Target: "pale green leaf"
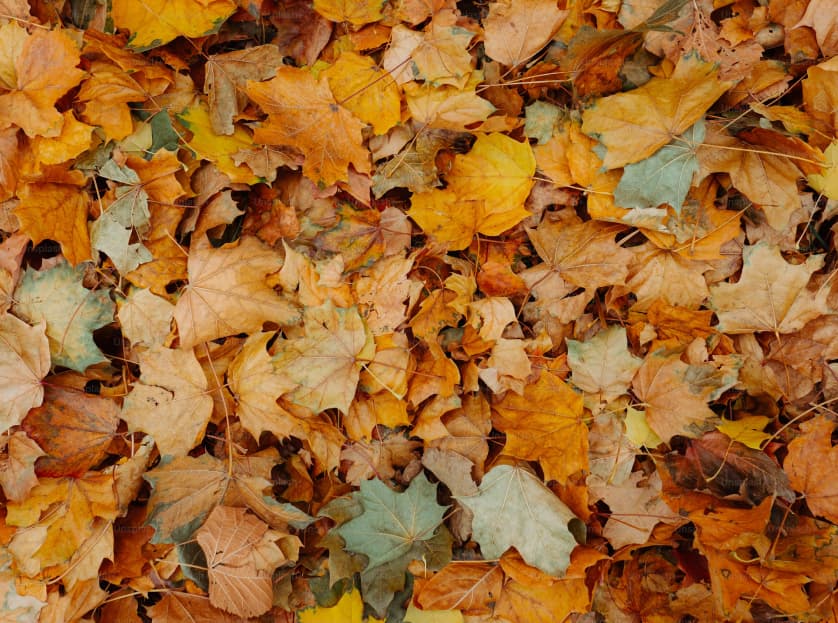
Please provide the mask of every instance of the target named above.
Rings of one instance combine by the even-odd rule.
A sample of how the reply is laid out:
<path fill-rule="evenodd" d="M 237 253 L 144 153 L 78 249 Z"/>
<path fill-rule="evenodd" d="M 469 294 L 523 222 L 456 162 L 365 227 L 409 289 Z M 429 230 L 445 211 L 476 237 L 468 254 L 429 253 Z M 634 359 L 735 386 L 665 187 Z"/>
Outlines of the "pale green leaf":
<path fill-rule="evenodd" d="M 474 513 L 473 526 L 474 539 L 479 543 L 485 559 L 498 559 L 508 548 L 515 547 L 527 563 L 553 576 L 563 576 L 570 562 L 570 554 L 577 543 L 569 528 L 571 521 L 579 521 L 565 504 L 533 474 L 523 468 L 507 465 L 499 465 L 484 476 L 477 495 L 456 498 Z"/>

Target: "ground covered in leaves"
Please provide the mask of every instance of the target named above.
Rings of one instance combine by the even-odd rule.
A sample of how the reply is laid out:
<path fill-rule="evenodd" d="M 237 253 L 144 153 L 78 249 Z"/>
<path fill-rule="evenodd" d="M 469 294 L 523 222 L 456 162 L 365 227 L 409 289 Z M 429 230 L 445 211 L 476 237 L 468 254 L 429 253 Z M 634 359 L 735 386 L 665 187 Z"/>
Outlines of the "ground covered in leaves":
<path fill-rule="evenodd" d="M 831 0 L 312 0 L 0 0 L 0 592 L 3 621 L 159 623 L 244 621 L 468 623 L 766 621 L 836 621 L 838 565 L 838 450 L 834 446 L 838 392 L 838 294 L 834 229 L 838 207 L 838 5 Z"/>

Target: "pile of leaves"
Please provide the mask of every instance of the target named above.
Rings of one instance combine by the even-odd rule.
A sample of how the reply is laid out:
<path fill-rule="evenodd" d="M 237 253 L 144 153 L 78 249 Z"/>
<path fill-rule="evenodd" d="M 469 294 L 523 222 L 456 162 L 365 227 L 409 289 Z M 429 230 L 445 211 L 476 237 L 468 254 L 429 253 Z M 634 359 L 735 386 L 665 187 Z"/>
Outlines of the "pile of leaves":
<path fill-rule="evenodd" d="M 342 621 L 547 623 L 564 621 L 835 621 L 838 608 L 838 495 L 835 402 L 838 398 L 838 291 L 834 229 L 838 212 L 838 5 L 830 0 L 461 0 L 0 0 L 0 586 L 4 622 Z"/>

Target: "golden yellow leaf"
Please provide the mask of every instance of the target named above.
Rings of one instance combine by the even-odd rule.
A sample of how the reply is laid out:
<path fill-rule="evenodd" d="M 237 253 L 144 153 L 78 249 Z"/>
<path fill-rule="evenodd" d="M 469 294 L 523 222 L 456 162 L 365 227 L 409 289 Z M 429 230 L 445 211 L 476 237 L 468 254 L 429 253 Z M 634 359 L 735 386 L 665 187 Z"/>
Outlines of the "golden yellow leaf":
<path fill-rule="evenodd" d="M 607 149 L 603 162 L 604 166 L 609 169 L 621 167 L 647 158 L 692 126 L 729 87 L 732 83 L 720 81 L 717 76 L 717 68 L 714 64 L 705 62 L 694 53 L 680 59 L 671 77 L 665 78 L 654 77 L 643 86 L 633 90 L 600 99 L 584 112 L 582 129 L 585 133 L 598 139 Z"/>
<path fill-rule="evenodd" d="M 401 105 L 399 88 L 387 72 L 379 69 L 372 58 L 352 52 L 344 51 L 331 67 L 327 68 L 323 73 L 336 100 L 361 120 L 372 125 L 375 134 L 384 134 L 401 121 Z"/>
<path fill-rule="evenodd" d="M 381 20 L 383 16 L 381 10 L 385 0 L 314 0 L 313 7 L 320 15 L 334 22 L 348 22 L 356 26 L 367 24 Z"/>
<path fill-rule="evenodd" d="M 165 44 L 179 36 L 192 37 L 200 37 L 216 32 L 225 20 L 236 10 L 237 6 L 233 0 L 114 0 L 111 12 L 112 19 L 118 27 L 128 29 L 132 34 L 128 45 L 137 50 L 146 50 Z"/>
<path fill-rule="evenodd" d="M 483 205 L 480 201 L 460 199 L 455 192 L 449 189 L 444 189 L 416 193 L 411 198 L 411 207 L 408 214 L 430 238 L 447 245 L 450 250 L 458 250 L 467 248 L 476 232 Z"/>
<path fill-rule="evenodd" d="M 188 130 L 192 132 L 192 138 L 187 142 L 188 146 L 196 152 L 199 158 L 203 158 L 212 162 L 235 183 L 255 184 L 259 180 L 247 166 L 237 166 L 232 156 L 241 150 L 246 150 L 253 147 L 253 141 L 247 132 L 238 126 L 230 136 L 217 134 L 213 129 L 208 110 L 202 103 L 191 107 L 183 111 L 178 118 Z"/>

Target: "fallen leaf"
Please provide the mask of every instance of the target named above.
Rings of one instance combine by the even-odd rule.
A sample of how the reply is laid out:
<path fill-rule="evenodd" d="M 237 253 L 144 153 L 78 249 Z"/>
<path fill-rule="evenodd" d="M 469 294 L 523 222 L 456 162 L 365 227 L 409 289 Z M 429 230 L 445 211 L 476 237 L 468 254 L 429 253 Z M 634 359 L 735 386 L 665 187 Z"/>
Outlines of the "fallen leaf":
<path fill-rule="evenodd" d="M 0 319 L 0 377 L 3 381 L 0 397 L 3 405 L 0 409 L 0 430 L 5 431 L 21 422 L 31 408 L 39 406 L 43 401 L 44 390 L 41 380 L 48 374 L 50 365 L 49 343 L 45 332 L 47 324 L 43 321 L 32 327 L 10 314 L 4 314 Z"/>
<path fill-rule="evenodd" d="M 506 434 L 505 454 L 527 460 L 537 460 L 541 464 L 546 479 L 565 483 L 572 474 L 587 468 L 587 446 L 588 430 L 583 420 L 583 397 L 550 372 L 542 371 L 535 383 L 528 384 L 521 396 L 510 392 L 492 404 L 493 414 L 492 421 L 495 428 Z"/>
<path fill-rule="evenodd" d="M 574 520 L 579 521 L 567 507 L 538 479 L 525 469 L 507 465 L 499 465 L 490 470 L 483 478 L 477 495 L 457 498 L 460 502 L 474 513 L 473 527 L 475 539 L 480 545 L 484 558 L 498 558 L 511 547 L 515 547 L 526 561 L 549 575 L 563 576 L 570 562 L 570 553 L 576 545 L 576 541 L 568 526 Z"/>
<path fill-rule="evenodd" d="M 369 152 L 362 147 L 362 123 L 336 101 L 325 76 L 318 80 L 307 70 L 282 65 L 274 78 L 266 82 L 248 82 L 246 88 L 247 95 L 267 113 L 268 118 L 254 133 L 254 140 L 259 143 L 296 147 L 306 155 L 302 172 L 315 183 L 333 184 L 338 181 L 348 181 L 348 168 L 351 164 L 358 173 L 368 173 L 370 169 Z"/>
<path fill-rule="evenodd" d="M 284 561 L 284 555 L 270 538 L 267 525 L 241 508 L 218 506 L 211 513 L 196 535 L 196 539 L 207 558 L 210 603 L 214 606 L 235 615 L 246 617 L 253 617 L 267 612 L 273 605 L 272 574 L 277 565 Z"/>
<path fill-rule="evenodd" d="M 838 452 L 831 443 L 831 437 L 835 424 L 821 415 L 801 424 L 801 435 L 788 444 L 788 453 L 783 466 L 788 475 L 791 486 L 802 493 L 810 510 L 815 514 L 834 522 L 838 514 L 838 495 L 833 480 L 826 475 Z"/>
<path fill-rule="evenodd" d="M 598 139 L 606 149 L 603 165 L 609 170 L 643 160 L 680 135 L 699 120 L 710 107 L 732 84 L 718 80 L 716 66 L 701 59 L 694 53 L 680 59 L 671 76 L 667 78 L 655 77 L 641 87 L 601 99 L 583 114 L 582 132 Z"/>
<path fill-rule="evenodd" d="M 800 329 L 809 321 L 826 312 L 826 291 L 812 292 L 807 287 L 813 273 L 823 267 L 823 255 L 811 255 L 803 264 L 791 265 L 785 261 L 776 247 L 761 242 L 754 245 L 744 247 L 742 276 L 736 283 L 720 283 L 711 287 L 710 305 L 719 319 L 718 330 L 731 334 L 767 331 L 777 334 L 794 332 Z"/>
<path fill-rule="evenodd" d="M 598 395 L 600 401 L 608 402 L 627 392 L 629 386 L 642 360 L 634 356 L 628 351 L 626 333 L 624 328 L 612 326 L 598 333 L 592 338 L 584 342 L 573 340 L 567 340 L 568 364 L 572 372 L 571 382 L 584 391 Z"/>
<path fill-rule="evenodd" d="M 185 455 L 201 441 L 212 412 L 212 399 L 207 393 L 207 380 L 193 352 L 185 350 L 175 350 L 157 346 L 143 352 L 139 357 L 141 376 L 125 399 L 120 417 L 127 423 L 129 431 L 141 430 L 152 435 L 162 457 L 177 457 Z"/>
<path fill-rule="evenodd" d="M 441 522 L 446 508 L 436 503 L 436 486 L 429 483 L 424 474 L 415 477 L 404 492 L 398 494 L 378 479 L 362 481 L 356 498 L 362 506 L 362 513 L 336 529 L 337 533 L 344 539 L 347 549 L 368 556 L 367 569 L 374 568 L 404 557 L 411 551 L 415 543 L 432 539 Z"/>
<path fill-rule="evenodd" d="M 297 323 L 299 316 L 291 302 L 278 295 L 264 280 L 267 276 L 279 271 L 282 265 L 280 255 L 252 238 L 247 238 L 235 246 L 215 249 L 210 246 L 199 246 L 193 249 L 188 261 L 189 281 L 175 307 L 174 315 L 179 331 L 181 348 L 190 349 L 200 343 L 244 331 L 249 332 L 260 330 L 264 322 L 269 321 L 284 325 Z"/>
<path fill-rule="evenodd" d="M 93 340 L 92 332 L 112 321 L 115 307 L 106 290 L 88 290 L 81 284 L 86 269 L 83 265 L 74 269 L 63 261 L 53 267 L 38 272 L 28 267 L 15 293 L 16 304 L 13 308 L 14 313 L 33 323 L 45 322 L 53 365 L 64 366 L 82 373 L 89 366 L 102 362 L 106 359 Z"/>
<path fill-rule="evenodd" d="M 38 475 L 55 477 L 68 476 L 82 477 L 88 470 L 95 468 L 106 456 L 108 449 L 115 436 L 119 422 L 119 408 L 113 400 L 64 388 L 47 386 L 43 405 L 32 409 L 22 423 L 22 427 L 33 440 L 42 448 L 46 455 L 39 460 L 35 470 Z"/>
<path fill-rule="evenodd" d="M 165 0 L 115 0 L 111 14 L 115 24 L 120 27 L 129 30 L 132 34 L 128 44 L 133 49 L 141 51 L 164 45 L 179 36 L 192 37 L 199 37 L 215 33 L 221 25 L 236 9 L 236 4 L 231 0 L 176 0 L 172 2 Z"/>
<path fill-rule="evenodd" d="M 485 51 L 488 56 L 506 65 L 514 66 L 527 61 L 547 43 L 557 31 L 567 15 L 569 11 L 559 9 L 552 0 L 532 0 L 523 3 L 501 0 L 490 4 L 488 17 L 484 20 L 485 36 Z"/>

